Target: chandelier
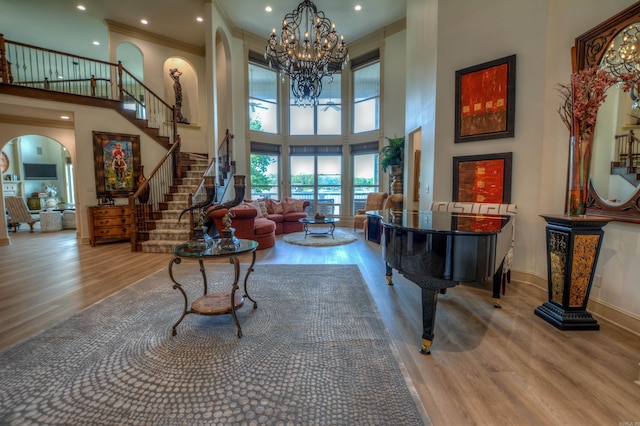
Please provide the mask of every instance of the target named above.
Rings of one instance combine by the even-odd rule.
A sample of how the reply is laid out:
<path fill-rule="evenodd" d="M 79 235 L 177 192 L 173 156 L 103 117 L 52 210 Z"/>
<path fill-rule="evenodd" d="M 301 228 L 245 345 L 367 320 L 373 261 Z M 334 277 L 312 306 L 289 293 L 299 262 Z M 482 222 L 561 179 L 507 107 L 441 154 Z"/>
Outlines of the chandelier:
<path fill-rule="evenodd" d="M 612 42 L 605 53 L 602 60 L 601 66 L 606 69 L 615 76 L 620 77 L 621 74 L 628 73 L 634 73 L 636 74 L 640 72 L 640 39 L 640 28 L 636 22 L 623 30 Z"/>
<path fill-rule="evenodd" d="M 314 3 L 309 0 L 304 0 L 295 10 L 285 15 L 282 26 L 282 31 L 278 39 L 275 27 L 267 41 L 265 57 L 269 62 L 269 66 L 279 70 L 283 83 L 287 75 L 290 80 L 292 93 L 295 99 L 295 104 L 303 107 L 316 105 L 322 89 L 322 78 L 327 77 L 331 78 L 334 73 L 346 67 L 349 59 L 348 50 L 343 37 L 338 38 L 335 27 L 322 11 L 318 11 Z"/>

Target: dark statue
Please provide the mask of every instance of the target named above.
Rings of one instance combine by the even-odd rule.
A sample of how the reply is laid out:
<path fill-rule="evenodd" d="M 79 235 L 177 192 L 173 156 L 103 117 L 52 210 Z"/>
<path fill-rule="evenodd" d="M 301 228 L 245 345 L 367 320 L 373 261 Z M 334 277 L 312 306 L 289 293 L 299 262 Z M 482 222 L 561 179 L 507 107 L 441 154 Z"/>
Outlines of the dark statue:
<path fill-rule="evenodd" d="M 189 124 L 189 120 L 185 118 L 182 114 L 181 110 L 182 106 L 182 91 L 181 84 L 179 79 L 182 74 L 177 68 L 172 68 L 169 73 L 174 82 L 173 86 L 175 94 L 175 105 L 177 116 L 177 121 L 180 123 Z"/>

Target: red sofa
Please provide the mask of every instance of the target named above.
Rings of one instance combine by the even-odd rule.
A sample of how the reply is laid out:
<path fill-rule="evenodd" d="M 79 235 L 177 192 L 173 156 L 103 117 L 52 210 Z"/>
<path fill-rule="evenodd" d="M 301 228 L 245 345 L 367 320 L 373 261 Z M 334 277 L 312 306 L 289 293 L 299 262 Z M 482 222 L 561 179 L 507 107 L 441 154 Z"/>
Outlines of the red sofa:
<path fill-rule="evenodd" d="M 264 249 L 275 245 L 275 235 L 303 231 L 303 224 L 297 220 L 308 216 L 303 210 L 309 205 L 309 201 L 286 198 L 281 201 L 267 199 L 255 201 L 248 200 L 230 210 L 234 215 L 231 226 L 235 229 L 235 237 L 243 239 L 251 239 L 258 242 L 258 249 Z M 206 214 L 214 222 L 219 234 L 224 228 L 222 220 L 228 209 L 221 209 L 217 210 L 211 210 Z"/>

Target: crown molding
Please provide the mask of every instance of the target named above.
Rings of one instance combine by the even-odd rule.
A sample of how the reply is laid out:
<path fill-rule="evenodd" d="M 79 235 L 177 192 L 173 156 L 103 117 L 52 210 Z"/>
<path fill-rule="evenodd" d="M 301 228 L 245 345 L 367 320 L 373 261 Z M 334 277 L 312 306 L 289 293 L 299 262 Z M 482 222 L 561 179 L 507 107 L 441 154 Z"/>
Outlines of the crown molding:
<path fill-rule="evenodd" d="M 112 32 L 162 45 L 166 47 L 173 48 L 200 56 L 205 56 L 205 47 L 182 42 L 174 39 L 136 28 L 110 20 L 104 19 L 109 32 Z"/>
<path fill-rule="evenodd" d="M 0 114 L 0 123 L 23 125 L 46 127 L 53 128 L 70 129 L 74 129 L 74 121 L 67 121 L 47 119 L 32 117 Z"/>

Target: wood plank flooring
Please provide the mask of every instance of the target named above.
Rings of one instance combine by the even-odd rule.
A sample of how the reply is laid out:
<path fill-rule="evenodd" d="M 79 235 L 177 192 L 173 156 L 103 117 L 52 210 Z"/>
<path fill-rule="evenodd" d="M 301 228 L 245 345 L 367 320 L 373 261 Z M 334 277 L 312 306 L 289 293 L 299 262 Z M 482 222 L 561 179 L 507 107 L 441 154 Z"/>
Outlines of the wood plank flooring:
<path fill-rule="evenodd" d="M 601 331 L 559 331 L 533 314 L 534 308 L 545 301 L 546 293 L 526 284 L 512 283 L 503 299 L 503 309 L 493 309 L 488 285 L 458 285 L 439 297 L 435 336 L 431 355 L 425 356 L 418 352 L 421 334 L 420 288 L 395 273 L 393 286 L 388 286 L 385 278 L 380 246 L 364 240 L 360 230 L 359 240 L 349 245 L 319 248 L 288 245 L 279 238 L 274 248 L 258 251 L 258 263 L 285 264 L 354 264 L 358 265 L 418 394 L 434 425 L 611 425 L 640 424 L 640 371 L 640 338 L 599 318 Z M 127 244 L 78 245 L 74 231 L 31 234 L 23 230 L 9 235 L 13 244 L 0 247 L 0 349 L 5 348 L 62 320 L 130 284 L 168 265 L 170 254 L 131 253 Z"/>

